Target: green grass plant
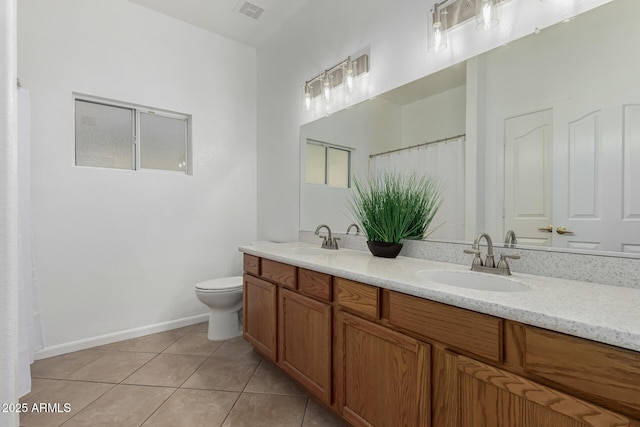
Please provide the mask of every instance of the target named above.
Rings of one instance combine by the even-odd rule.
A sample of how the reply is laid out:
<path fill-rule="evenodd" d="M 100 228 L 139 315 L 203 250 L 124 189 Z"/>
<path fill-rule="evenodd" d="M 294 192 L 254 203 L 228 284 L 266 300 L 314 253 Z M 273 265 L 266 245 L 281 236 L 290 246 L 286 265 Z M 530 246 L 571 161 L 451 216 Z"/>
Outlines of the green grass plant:
<path fill-rule="evenodd" d="M 373 176 L 363 183 L 354 177 L 354 186 L 351 193 L 349 208 L 368 240 L 378 242 L 399 243 L 401 239 L 420 240 L 424 239 L 428 228 L 442 201 L 442 189 L 438 181 L 434 178 L 413 173 L 389 172 L 384 172 Z"/>

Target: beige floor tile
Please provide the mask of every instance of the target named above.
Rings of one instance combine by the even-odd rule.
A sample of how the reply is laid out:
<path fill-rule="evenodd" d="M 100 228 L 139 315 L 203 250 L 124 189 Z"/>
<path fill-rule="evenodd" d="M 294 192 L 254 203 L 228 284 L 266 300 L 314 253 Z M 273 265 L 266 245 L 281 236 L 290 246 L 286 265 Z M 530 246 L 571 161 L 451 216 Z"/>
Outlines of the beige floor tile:
<path fill-rule="evenodd" d="M 179 389 L 143 424 L 143 427 L 179 427 L 220 426 L 227 416 L 240 394 L 236 392 L 228 392 L 204 390 Z"/>
<path fill-rule="evenodd" d="M 208 322 L 204 322 L 196 325 L 195 324 L 195 328 L 190 332 L 201 332 L 208 333 Z"/>
<path fill-rule="evenodd" d="M 104 355 L 103 351 L 89 349 L 35 361 L 31 366 L 32 378 L 65 379 L 75 372 Z"/>
<path fill-rule="evenodd" d="M 249 426 L 254 427 L 268 427 L 279 426 L 277 427 L 301 426 L 307 401 L 307 397 L 299 396 L 294 396 L 242 393 L 223 425 L 223 427 Z"/>
<path fill-rule="evenodd" d="M 233 357 L 238 358 L 245 358 L 256 361 L 262 360 L 262 357 L 255 352 L 250 344 L 242 337 L 238 337 L 226 341 L 217 349 L 213 356 Z"/>
<path fill-rule="evenodd" d="M 31 384 L 31 392 L 22 399 L 27 398 L 32 394 L 36 393 L 44 389 L 50 385 L 54 384 L 58 382 L 58 380 L 51 379 L 33 378 L 32 377 Z"/>
<path fill-rule="evenodd" d="M 30 409 L 34 409 L 34 404 L 43 411 L 31 411 L 21 414 L 20 421 L 20 426 L 27 427 L 57 427 L 79 412 L 88 405 L 110 390 L 114 385 L 108 384 L 73 381 L 57 380 L 38 391 L 30 394 L 20 401 L 27 404 Z M 39 406 L 42 404 L 51 404 L 47 408 Z M 70 405 L 65 408 L 65 404 Z"/>
<path fill-rule="evenodd" d="M 229 391 L 242 391 L 254 373 L 257 367 L 259 362 L 248 359 L 240 358 L 220 357 L 213 355 L 181 386 L 184 388 L 190 388 L 214 390 Z"/>
<path fill-rule="evenodd" d="M 277 368 L 267 361 L 263 361 L 258 368 L 252 377 L 244 390 L 245 392 L 273 394 L 296 395 L 306 396 L 306 393 Z"/>
<path fill-rule="evenodd" d="M 139 369 L 122 382 L 128 384 L 178 387 L 184 383 L 206 359 L 206 356 L 163 354 L 159 354 L 155 358 Z"/>
<path fill-rule="evenodd" d="M 199 355 L 208 356 L 212 355 L 223 343 L 223 341 L 210 341 L 207 337 L 207 333 L 195 333 L 191 332 L 186 334 L 165 350 L 163 353 Z"/>
<path fill-rule="evenodd" d="M 113 352 L 105 352 L 100 358 L 90 363 L 74 373 L 68 378 L 73 380 L 119 383 L 141 367 L 155 356 L 155 354 L 149 353 Z"/>
<path fill-rule="evenodd" d="M 143 352 L 159 353 L 166 349 L 182 337 L 186 332 L 173 330 L 154 334 L 118 342 L 99 347 L 97 348 L 103 350 L 120 351 Z"/>
<path fill-rule="evenodd" d="M 193 332 L 195 328 L 196 328 L 198 324 L 195 324 L 191 325 L 179 328 L 173 329 L 167 332 L 181 333 L 185 334 L 191 332 Z"/>
<path fill-rule="evenodd" d="M 347 425 L 330 411 L 319 404 L 310 398 L 308 402 L 303 422 L 302 427 L 343 427 Z"/>
<path fill-rule="evenodd" d="M 66 423 L 65 427 L 132 427 L 141 425 L 176 389 L 171 388 L 127 385 L 117 385 L 112 389 L 72 418 Z"/>

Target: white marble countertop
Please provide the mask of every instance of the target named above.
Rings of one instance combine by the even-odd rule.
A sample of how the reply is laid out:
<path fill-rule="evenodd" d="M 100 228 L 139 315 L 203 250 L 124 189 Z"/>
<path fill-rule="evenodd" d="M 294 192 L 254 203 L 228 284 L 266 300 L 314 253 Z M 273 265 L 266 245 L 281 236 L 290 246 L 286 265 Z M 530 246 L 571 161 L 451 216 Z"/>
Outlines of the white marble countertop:
<path fill-rule="evenodd" d="M 389 259 L 375 257 L 367 252 L 344 249 L 336 251 L 326 250 L 326 254 L 302 253 L 298 248 L 319 248 L 319 246 L 298 242 L 285 243 L 256 242 L 238 247 L 241 252 L 341 277 L 499 317 L 633 350 L 640 351 L 640 289 L 620 287 L 517 273 L 509 277 L 526 285 L 531 289 L 519 292 L 484 291 L 450 286 L 428 281 L 416 273 L 423 269 L 468 271 L 469 267 L 448 263 L 405 257 Z"/>

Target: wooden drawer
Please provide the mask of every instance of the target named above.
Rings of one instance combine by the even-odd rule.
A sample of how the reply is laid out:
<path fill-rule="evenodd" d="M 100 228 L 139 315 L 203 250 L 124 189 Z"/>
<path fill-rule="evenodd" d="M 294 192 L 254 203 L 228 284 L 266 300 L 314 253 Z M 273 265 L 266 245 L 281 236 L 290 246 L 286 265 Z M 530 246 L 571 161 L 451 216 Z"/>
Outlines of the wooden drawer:
<path fill-rule="evenodd" d="M 298 268 L 298 290 L 302 293 L 317 299 L 319 299 L 330 303 L 332 299 L 331 276 L 326 274 L 313 271 L 301 268 Z"/>
<path fill-rule="evenodd" d="M 260 276 L 260 258 L 252 255 L 244 254 L 243 267 L 245 272 L 253 275 Z"/>
<path fill-rule="evenodd" d="M 627 408 L 632 409 L 635 416 L 640 418 L 640 354 L 632 351 L 525 325 L 525 344 L 524 371 L 547 379 L 575 390 L 610 402 L 615 401 Z"/>
<path fill-rule="evenodd" d="M 458 349 L 498 362 L 502 361 L 503 347 L 502 332 L 503 320 L 495 317 L 396 292 L 389 292 L 389 322 L 407 330 L 452 346 Z"/>
<path fill-rule="evenodd" d="M 297 267 L 263 258 L 261 262 L 261 277 L 280 285 L 292 289 L 297 289 Z"/>
<path fill-rule="evenodd" d="M 361 315 L 370 319 L 378 319 L 380 294 L 379 288 L 355 282 L 334 276 L 334 296 L 335 300 L 340 307 Z"/>

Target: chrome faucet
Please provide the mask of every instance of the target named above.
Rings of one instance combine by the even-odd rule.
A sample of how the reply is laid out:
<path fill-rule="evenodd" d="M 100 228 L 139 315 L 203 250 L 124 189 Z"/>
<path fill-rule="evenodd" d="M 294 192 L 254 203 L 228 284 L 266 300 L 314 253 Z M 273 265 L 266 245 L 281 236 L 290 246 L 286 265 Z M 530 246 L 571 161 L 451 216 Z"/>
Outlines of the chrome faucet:
<path fill-rule="evenodd" d="M 320 229 L 322 228 L 326 228 L 329 236 L 318 236 L 323 239 L 322 248 L 327 249 L 332 249 L 337 250 L 338 248 L 337 240 L 341 240 L 338 238 L 333 238 L 332 233 L 329 227 L 324 224 L 322 224 L 317 227 L 315 231 L 315 235 L 319 235 Z"/>
<path fill-rule="evenodd" d="M 509 245 L 512 246 L 518 243 L 517 240 L 515 232 L 512 230 L 508 230 L 505 235 L 504 243 Z"/>
<path fill-rule="evenodd" d="M 492 239 L 487 233 L 479 233 L 475 239 L 471 249 L 465 249 L 464 253 L 476 255 L 475 256 L 472 262 L 471 270 L 495 274 L 506 275 L 511 275 L 510 269 L 507 260 L 508 258 L 513 259 L 520 259 L 520 255 L 513 255 L 501 254 L 500 259 L 497 265 L 495 264 Z M 480 242 L 482 238 L 485 238 L 487 242 L 487 253 L 485 261 L 482 260 L 480 249 Z"/>
<path fill-rule="evenodd" d="M 360 233 L 360 229 L 358 225 L 354 223 L 352 223 L 352 224 L 348 226 L 346 233 L 347 234 L 349 234 L 350 230 L 354 227 L 355 227 L 356 231 L 355 235 L 359 235 Z"/>

